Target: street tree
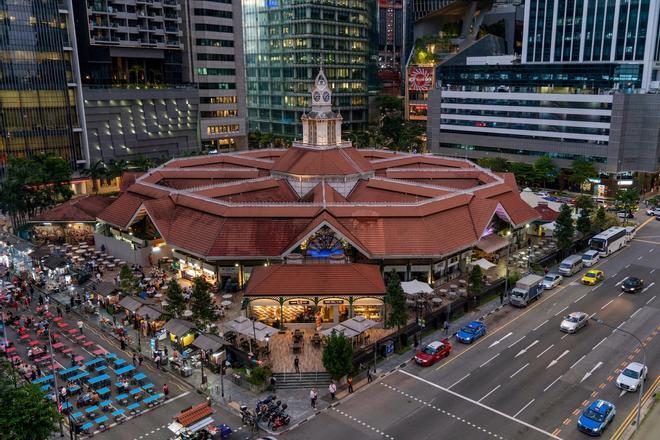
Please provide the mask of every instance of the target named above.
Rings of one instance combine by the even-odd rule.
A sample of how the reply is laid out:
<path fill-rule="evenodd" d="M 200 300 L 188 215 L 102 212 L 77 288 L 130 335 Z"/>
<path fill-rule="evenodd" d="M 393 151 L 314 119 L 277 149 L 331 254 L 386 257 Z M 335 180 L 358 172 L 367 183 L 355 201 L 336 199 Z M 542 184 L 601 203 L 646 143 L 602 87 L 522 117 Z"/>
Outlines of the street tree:
<path fill-rule="evenodd" d="M 13 367 L 4 360 L 0 360 L 0 406 L 2 410 L 0 414 L 0 437 L 15 440 L 49 440 L 57 429 L 61 417 L 52 399 L 44 399 L 44 394 L 37 385 L 26 383 L 19 387 L 15 387 Z"/>
<path fill-rule="evenodd" d="M 91 163 L 89 167 L 82 170 L 81 174 L 90 178 L 92 185 L 92 190 L 94 194 L 98 193 L 99 186 L 99 182 L 102 178 L 107 177 L 108 170 L 105 164 L 102 160 L 98 160 Z"/>
<path fill-rule="evenodd" d="M 585 207 L 580 210 L 579 216 L 576 222 L 576 229 L 581 233 L 583 237 L 587 236 L 592 230 L 593 226 L 591 221 L 592 211 L 590 208 Z"/>
<path fill-rule="evenodd" d="M 169 283 L 166 295 L 167 301 L 167 305 L 165 306 L 165 310 L 168 315 L 175 318 L 179 318 L 182 314 L 185 309 L 186 303 L 180 286 L 176 279 L 172 278 Z"/>
<path fill-rule="evenodd" d="M 627 189 L 621 189 L 616 191 L 615 198 L 615 206 L 618 212 L 624 212 L 627 214 L 634 212 L 637 208 L 638 202 L 640 197 L 639 193 L 636 189 L 631 188 Z"/>
<path fill-rule="evenodd" d="M 193 280 L 193 285 L 191 295 L 191 308 L 193 321 L 201 328 L 205 328 L 210 323 L 216 319 L 215 306 L 212 298 L 209 292 L 210 284 L 202 277 L 195 277 Z"/>
<path fill-rule="evenodd" d="M 533 165 L 525 163 L 519 162 L 510 162 L 508 167 L 509 169 L 508 171 L 514 174 L 518 183 L 522 185 L 533 185 L 537 179 L 537 175 L 533 166 Z"/>
<path fill-rule="evenodd" d="M 593 210 L 594 208 L 594 203 L 592 197 L 588 195 L 581 194 L 576 197 L 574 203 L 576 209 L 579 210 L 586 209 Z"/>
<path fill-rule="evenodd" d="M 136 293 L 136 279 L 131 269 L 128 265 L 124 265 L 120 270 L 119 277 L 119 284 L 121 289 L 123 293 L 131 295 Z"/>
<path fill-rule="evenodd" d="M 536 175 L 536 179 L 542 183 L 543 188 L 547 187 L 545 182 L 554 180 L 557 174 L 558 169 L 556 165 L 551 158 L 547 155 L 543 155 L 536 160 L 533 165 L 534 171 Z"/>
<path fill-rule="evenodd" d="M 575 230 L 572 218 L 572 210 L 570 206 L 566 204 L 563 204 L 560 210 L 560 212 L 556 220 L 556 226 L 554 234 L 559 248 L 564 251 L 570 247 L 574 238 Z"/>
<path fill-rule="evenodd" d="M 599 232 L 605 229 L 606 221 L 606 213 L 604 207 L 600 206 L 596 211 L 594 216 L 593 223 L 592 221 L 594 231 Z"/>
<path fill-rule="evenodd" d="M 480 266 L 475 264 L 472 268 L 469 274 L 468 280 L 468 284 L 467 288 L 470 295 L 476 295 L 482 292 L 484 286 L 483 277 L 483 273 Z"/>
<path fill-rule="evenodd" d="M 581 190 L 581 186 L 587 179 L 592 178 L 596 178 L 598 174 L 592 162 L 588 161 L 584 159 L 580 158 L 573 161 L 570 170 L 570 174 L 568 178 L 569 183 L 576 189 Z"/>
<path fill-rule="evenodd" d="M 351 341 L 340 332 L 333 332 L 326 340 L 322 353 L 322 362 L 325 369 L 335 381 L 352 372 L 353 365 L 353 349 Z"/>
<path fill-rule="evenodd" d="M 393 269 L 389 276 L 389 280 L 387 288 L 387 292 L 385 298 L 385 303 L 389 305 L 390 309 L 386 324 L 389 327 L 397 326 L 397 332 L 402 326 L 406 325 L 408 316 L 408 310 L 406 304 L 405 292 L 401 286 L 400 278 L 396 272 Z"/>
<path fill-rule="evenodd" d="M 489 169 L 494 172 L 504 172 L 509 171 L 509 161 L 502 157 L 483 157 L 476 160 L 479 166 Z"/>

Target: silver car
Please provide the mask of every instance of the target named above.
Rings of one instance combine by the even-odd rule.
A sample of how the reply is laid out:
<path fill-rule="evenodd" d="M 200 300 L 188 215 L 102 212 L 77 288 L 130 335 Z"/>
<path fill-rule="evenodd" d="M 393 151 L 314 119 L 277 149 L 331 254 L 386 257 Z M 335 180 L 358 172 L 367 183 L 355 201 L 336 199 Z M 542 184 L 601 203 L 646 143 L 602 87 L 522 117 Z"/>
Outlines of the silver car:
<path fill-rule="evenodd" d="M 573 312 L 566 316 L 565 316 L 560 326 L 561 331 L 569 333 L 574 333 L 587 324 L 588 320 L 588 315 L 583 312 Z"/>
<path fill-rule="evenodd" d="M 632 362 L 625 367 L 616 380 L 616 384 L 620 389 L 632 392 L 636 392 L 639 388 L 642 380 L 646 380 L 648 372 L 648 368 L 643 364 L 636 362 Z"/>
<path fill-rule="evenodd" d="M 544 280 L 540 283 L 545 290 L 549 290 L 554 288 L 561 284 L 563 278 L 561 275 L 553 273 L 549 273 L 542 279 Z"/>

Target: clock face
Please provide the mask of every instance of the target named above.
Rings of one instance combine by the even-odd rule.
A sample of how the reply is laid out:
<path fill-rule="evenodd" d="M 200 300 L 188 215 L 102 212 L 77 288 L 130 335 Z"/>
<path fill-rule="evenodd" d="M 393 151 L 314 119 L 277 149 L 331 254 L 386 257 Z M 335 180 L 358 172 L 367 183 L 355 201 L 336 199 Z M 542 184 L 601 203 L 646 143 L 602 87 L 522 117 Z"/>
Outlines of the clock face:
<path fill-rule="evenodd" d="M 324 91 L 323 94 L 323 101 L 328 102 L 330 99 L 330 93 L 328 91 Z"/>
<path fill-rule="evenodd" d="M 316 103 L 317 102 L 320 100 L 321 96 L 319 92 L 317 91 L 313 93 L 313 99 Z"/>

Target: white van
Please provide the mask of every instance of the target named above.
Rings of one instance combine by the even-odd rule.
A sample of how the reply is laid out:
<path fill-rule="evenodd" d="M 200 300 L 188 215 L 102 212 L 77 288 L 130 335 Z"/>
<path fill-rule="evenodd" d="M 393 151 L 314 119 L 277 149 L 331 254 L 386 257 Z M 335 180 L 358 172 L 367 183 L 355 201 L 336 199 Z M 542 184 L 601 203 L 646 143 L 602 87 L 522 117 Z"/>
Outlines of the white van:
<path fill-rule="evenodd" d="M 583 254 L 582 259 L 583 266 L 590 267 L 594 265 L 599 262 L 600 256 L 599 251 L 595 250 L 590 250 Z"/>
<path fill-rule="evenodd" d="M 559 266 L 558 271 L 561 275 L 566 276 L 571 276 L 580 271 L 583 267 L 582 257 L 579 255 L 571 255 L 562 261 Z"/>

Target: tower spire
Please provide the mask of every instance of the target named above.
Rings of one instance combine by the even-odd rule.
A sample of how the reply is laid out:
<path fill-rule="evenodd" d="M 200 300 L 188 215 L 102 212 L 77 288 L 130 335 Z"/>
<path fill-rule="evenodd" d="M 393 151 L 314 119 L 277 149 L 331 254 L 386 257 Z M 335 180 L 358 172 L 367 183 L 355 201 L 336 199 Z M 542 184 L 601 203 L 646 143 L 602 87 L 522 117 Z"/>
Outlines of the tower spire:
<path fill-rule="evenodd" d="M 325 147 L 338 145 L 341 141 L 341 115 L 332 111 L 331 102 L 331 90 L 329 87 L 327 78 L 321 64 L 319 71 L 315 79 L 314 86 L 311 92 L 311 111 L 302 117 L 303 127 L 303 142 L 309 146 Z"/>

